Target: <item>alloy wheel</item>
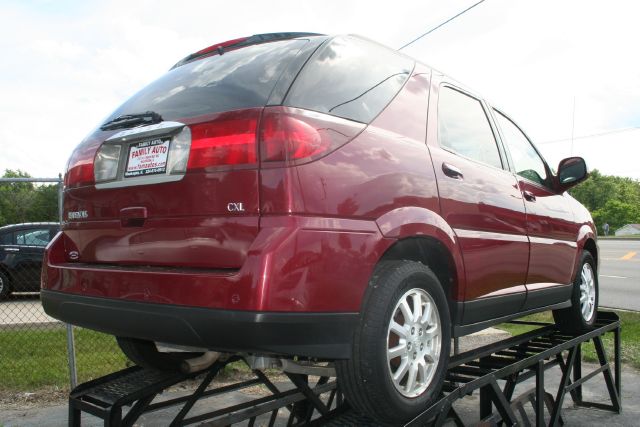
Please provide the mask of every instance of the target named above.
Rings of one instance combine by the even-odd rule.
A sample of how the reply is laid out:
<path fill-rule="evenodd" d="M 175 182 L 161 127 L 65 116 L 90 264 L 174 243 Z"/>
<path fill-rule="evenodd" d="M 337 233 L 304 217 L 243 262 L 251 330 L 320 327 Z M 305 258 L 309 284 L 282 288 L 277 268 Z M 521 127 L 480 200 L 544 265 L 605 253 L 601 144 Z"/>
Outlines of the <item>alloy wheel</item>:
<path fill-rule="evenodd" d="M 437 370 L 441 348 L 441 338 L 442 334 L 438 310 L 432 297 L 424 290 L 420 288 L 414 288 L 404 293 L 393 310 L 387 333 L 387 362 L 390 376 L 397 391 L 406 397 L 416 397 L 421 395 L 429 386 Z"/>
<path fill-rule="evenodd" d="M 589 263 L 585 263 L 582 268 L 581 274 L 580 291 L 580 306 L 583 319 L 588 322 L 593 316 L 595 311 L 596 289 L 596 285 L 595 278 L 592 267 Z"/>

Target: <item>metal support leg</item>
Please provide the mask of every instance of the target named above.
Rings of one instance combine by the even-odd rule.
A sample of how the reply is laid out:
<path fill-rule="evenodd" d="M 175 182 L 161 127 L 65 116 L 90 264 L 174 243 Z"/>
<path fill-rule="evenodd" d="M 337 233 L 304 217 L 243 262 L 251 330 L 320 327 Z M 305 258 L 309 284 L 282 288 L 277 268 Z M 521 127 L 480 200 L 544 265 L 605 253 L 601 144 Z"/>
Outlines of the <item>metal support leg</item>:
<path fill-rule="evenodd" d="M 81 411 L 73 405 L 72 401 L 70 399 L 68 406 L 69 413 L 68 426 L 71 427 L 80 427 L 81 425 Z"/>
<path fill-rule="evenodd" d="M 536 370 L 536 396 L 535 401 L 536 423 L 536 427 L 541 427 L 545 426 L 545 420 L 544 416 L 545 410 L 545 400 L 544 377 L 544 373 L 545 369 L 544 364 L 544 360 L 542 360 L 537 363 Z"/>
<path fill-rule="evenodd" d="M 307 381 L 306 376 L 299 374 L 293 374 L 285 372 L 285 373 L 290 379 L 294 384 L 305 396 L 318 411 L 322 415 L 327 414 L 329 410 L 322 400 L 314 393 L 308 385 Z"/>
<path fill-rule="evenodd" d="M 513 426 L 517 425 L 517 419 L 509 402 L 505 397 L 496 380 L 493 378 L 487 391 L 489 392 L 492 399 L 504 423 L 509 426 Z"/>
<path fill-rule="evenodd" d="M 479 392 L 480 402 L 479 401 L 480 409 L 480 419 L 484 419 L 488 417 L 492 414 L 492 404 L 490 392 L 490 387 L 488 384 L 487 386 L 481 387 Z M 480 367 L 484 369 L 483 362 L 485 362 L 484 358 L 480 358 Z"/>
<path fill-rule="evenodd" d="M 214 368 L 209 371 L 206 376 L 196 390 L 187 401 L 176 416 L 170 425 L 173 426 L 177 426 L 181 424 L 184 419 L 191 409 L 195 404 L 202 396 L 209 385 L 213 380 L 221 368 Z"/>
<path fill-rule="evenodd" d="M 614 349 L 615 369 L 614 373 L 615 383 L 615 387 L 617 391 L 619 403 L 618 414 L 622 413 L 622 401 L 621 378 L 621 336 L 621 332 L 619 327 L 614 330 Z"/>
<path fill-rule="evenodd" d="M 569 383 L 570 379 L 570 373 L 573 367 L 576 355 L 576 351 L 575 347 L 570 349 L 567 357 L 567 361 L 565 366 L 563 370 L 563 374 L 554 403 L 553 411 L 552 411 L 550 420 L 549 425 L 554 426 L 559 422 L 562 407 L 567 387 Z"/>
<path fill-rule="evenodd" d="M 581 344 L 576 345 L 576 359 L 573 368 L 573 382 L 579 380 L 582 376 L 582 368 L 581 364 L 582 360 Z M 582 385 L 576 387 L 574 393 L 571 393 L 573 399 L 578 405 L 582 400 Z"/>
<path fill-rule="evenodd" d="M 611 369 L 606 369 L 603 373 L 608 391 L 615 411 L 619 413 L 621 410 L 621 406 L 618 392 L 617 388 L 614 384 L 613 379 L 611 373 Z M 595 336 L 593 340 L 597 355 L 601 366 L 609 365 L 608 362 L 605 350 L 600 336 Z"/>

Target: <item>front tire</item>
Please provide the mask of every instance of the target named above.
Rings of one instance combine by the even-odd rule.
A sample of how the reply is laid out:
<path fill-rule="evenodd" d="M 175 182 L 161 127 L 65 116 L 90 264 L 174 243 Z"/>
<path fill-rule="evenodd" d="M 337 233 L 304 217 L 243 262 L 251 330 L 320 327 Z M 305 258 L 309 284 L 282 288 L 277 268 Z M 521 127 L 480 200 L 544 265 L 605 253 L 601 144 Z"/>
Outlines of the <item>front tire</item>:
<path fill-rule="evenodd" d="M 182 362 L 187 359 L 200 356 L 203 353 L 183 352 L 179 352 L 167 353 L 158 351 L 154 342 L 140 339 L 120 337 L 116 337 L 117 342 L 123 353 L 133 362 L 141 367 L 159 370 L 174 371 L 178 371 Z"/>
<path fill-rule="evenodd" d="M 589 251 L 583 251 L 577 274 L 573 284 L 572 294 L 571 298 L 572 306 L 567 308 L 553 311 L 554 320 L 559 329 L 564 332 L 573 333 L 584 333 L 592 328 L 596 320 L 599 296 L 598 278 L 597 274 L 595 260 Z"/>
<path fill-rule="evenodd" d="M 365 299 L 359 325 L 355 333 L 351 359 L 337 361 L 336 366 L 339 384 L 352 407 L 380 422 L 393 424 L 409 420 L 424 410 L 429 402 L 438 397 L 443 383 L 449 358 L 450 342 L 450 319 L 447 301 L 442 287 L 434 273 L 426 266 L 418 262 L 406 261 L 388 261 L 380 264 L 372 277 Z"/>

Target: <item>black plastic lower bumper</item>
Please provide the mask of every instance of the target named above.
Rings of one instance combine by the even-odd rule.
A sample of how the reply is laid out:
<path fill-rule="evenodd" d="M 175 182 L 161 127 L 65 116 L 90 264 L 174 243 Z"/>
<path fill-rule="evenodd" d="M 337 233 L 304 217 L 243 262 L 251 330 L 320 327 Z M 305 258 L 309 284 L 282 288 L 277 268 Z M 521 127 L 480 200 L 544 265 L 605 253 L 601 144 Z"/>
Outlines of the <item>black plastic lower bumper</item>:
<path fill-rule="evenodd" d="M 236 311 L 128 301 L 105 298 L 90 297 L 60 292 L 43 290 L 40 295 L 46 314 L 65 322 L 118 336 L 144 339 L 160 342 L 199 347 L 228 352 L 244 352 L 303 356 L 330 359 L 350 358 L 354 330 L 358 322 L 359 313 L 296 313 Z"/>

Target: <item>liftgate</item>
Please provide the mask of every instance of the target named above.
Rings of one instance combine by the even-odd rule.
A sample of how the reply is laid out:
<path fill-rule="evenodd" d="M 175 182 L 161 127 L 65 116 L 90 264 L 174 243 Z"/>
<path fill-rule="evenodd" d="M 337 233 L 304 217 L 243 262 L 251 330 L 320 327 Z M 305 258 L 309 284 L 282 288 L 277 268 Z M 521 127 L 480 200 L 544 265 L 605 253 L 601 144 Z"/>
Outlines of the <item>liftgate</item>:
<path fill-rule="evenodd" d="M 616 313 L 600 311 L 593 331 L 580 335 L 561 333 L 554 325 L 536 322 L 514 322 L 538 327 L 530 332 L 453 356 L 450 361 L 442 396 L 422 413 L 406 425 L 411 426 L 454 424 L 460 426 L 482 423 L 486 425 L 564 425 L 561 413 L 563 403 L 568 392 L 575 405 L 621 412 L 620 322 Z M 191 374 L 161 372 L 135 367 L 129 368 L 80 385 L 69 394 L 69 426 L 81 426 L 81 412 L 89 413 L 104 420 L 104 426 L 131 426 L 145 413 L 172 407 L 171 419 L 166 419 L 165 425 L 178 426 L 195 424 L 209 426 L 246 425 L 276 425 L 297 426 L 301 425 L 352 426 L 376 425 L 372 421 L 352 410 L 341 394 L 331 368 L 311 368 L 295 374 L 296 368 L 284 373 L 291 382 L 286 386 L 273 384 L 261 370 L 253 370 L 254 379 L 211 388 L 211 383 L 224 364 L 217 363 L 203 372 Z M 600 374 L 604 377 L 611 404 L 588 402 L 582 398 L 582 385 Z M 479 392 L 479 419 L 471 422 L 460 417 L 453 404 L 475 392 Z M 200 385 L 188 396 L 155 401 L 160 392 L 189 379 Z M 582 372 L 581 345 L 593 341 L 599 362 L 599 368 L 586 374 Z M 260 384 L 270 392 L 265 397 L 249 398 L 239 404 L 237 398 L 230 403 L 229 394 Z M 545 370 L 558 365 L 562 374 L 557 391 L 545 387 Z M 614 368 L 608 358 L 602 339 L 608 333 L 613 335 Z M 517 396 L 513 396 L 517 385 L 535 376 L 535 387 Z M 195 404 L 206 400 L 208 411 L 190 415 Z M 314 379 L 311 384 L 309 373 Z"/>

